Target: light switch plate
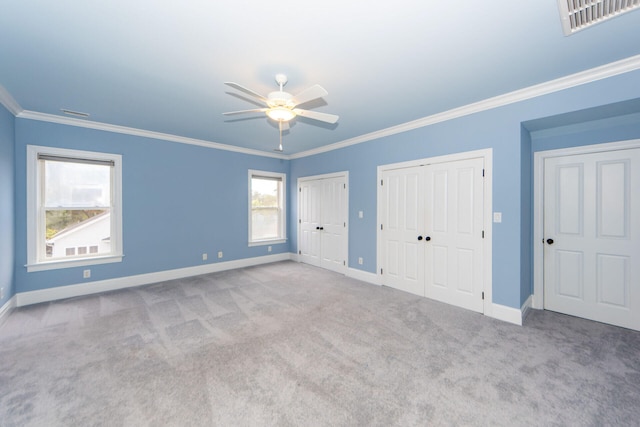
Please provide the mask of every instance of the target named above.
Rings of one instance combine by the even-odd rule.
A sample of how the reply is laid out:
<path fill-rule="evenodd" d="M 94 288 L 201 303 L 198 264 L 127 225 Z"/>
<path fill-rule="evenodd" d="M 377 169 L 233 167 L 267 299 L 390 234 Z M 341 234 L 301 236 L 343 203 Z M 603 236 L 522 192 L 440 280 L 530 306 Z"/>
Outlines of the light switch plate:
<path fill-rule="evenodd" d="M 501 223 L 502 221 L 502 213 L 500 212 L 494 212 L 493 215 L 493 222 L 496 223 Z"/>

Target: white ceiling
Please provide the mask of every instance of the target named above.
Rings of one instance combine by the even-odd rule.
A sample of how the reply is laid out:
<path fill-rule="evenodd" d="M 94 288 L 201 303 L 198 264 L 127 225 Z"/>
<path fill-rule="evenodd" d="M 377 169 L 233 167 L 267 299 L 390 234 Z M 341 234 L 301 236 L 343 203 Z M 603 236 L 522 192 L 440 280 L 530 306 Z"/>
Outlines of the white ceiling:
<path fill-rule="evenodd" d="M 556 0 L 517 1 L 509 0 L 408 1 L 376 2 L 357 0 L 294 1 L 220 0 L 215 1 L 115 0 L 100 2 L 74 0 L 0 0 L 0 83 L 24 110 L 61 116 L 61 108 L 90 113 L 89 120 L 269 152 L 278 145 L 278 127 L 262 115 L 223 117 L 222 112 L 256 107 L 222 82 L 233 81 L 265 95 L 276 88 L 275 73 L 286 73 L 290 80 L 285 90 L 295 94 L 317 82 L 329 92 L 323 101 L 308 103 L 304 107 L 341 116 L 336 126 L 297 117 L 284 137 L 285 154 L 298 153 L 359 136 L 640 54 L 640 12 L 634 11 L 567 37 L 563 34 Z"/>

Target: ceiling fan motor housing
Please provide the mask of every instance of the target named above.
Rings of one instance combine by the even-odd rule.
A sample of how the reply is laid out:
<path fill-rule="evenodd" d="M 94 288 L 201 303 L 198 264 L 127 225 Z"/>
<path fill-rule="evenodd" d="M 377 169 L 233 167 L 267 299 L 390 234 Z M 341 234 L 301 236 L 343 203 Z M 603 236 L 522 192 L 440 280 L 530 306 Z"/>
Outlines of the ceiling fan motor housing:
<path fill-rule="evenodd" d="M 279 91 L 275 91 L 268 94 L 267 99 L 267 105 L 272 108 L 275 107 L 281 107 L 292 108 L 296 105 L 293 101 L 293 96 L 287 92 Z"/>

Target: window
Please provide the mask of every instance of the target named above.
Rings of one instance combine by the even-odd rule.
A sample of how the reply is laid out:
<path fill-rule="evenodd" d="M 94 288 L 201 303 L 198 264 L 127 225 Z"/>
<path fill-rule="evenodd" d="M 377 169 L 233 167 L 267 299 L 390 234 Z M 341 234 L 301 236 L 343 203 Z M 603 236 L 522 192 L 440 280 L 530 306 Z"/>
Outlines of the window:
<path fill-rule="evenodd" d="M 35 146 L 27 146 L 27 207 L 28 271 L 34 271 L 122 261 L 121 204 L 121 155 Z"/>
<path fill-rule="evenodd" d="M 266 172 L 249 170 L 249 245 L 255 245 L 275 243 L 281 243 L 286 241 L 285 222 L 285 201 L 286 175 L 281 173 Z"/>

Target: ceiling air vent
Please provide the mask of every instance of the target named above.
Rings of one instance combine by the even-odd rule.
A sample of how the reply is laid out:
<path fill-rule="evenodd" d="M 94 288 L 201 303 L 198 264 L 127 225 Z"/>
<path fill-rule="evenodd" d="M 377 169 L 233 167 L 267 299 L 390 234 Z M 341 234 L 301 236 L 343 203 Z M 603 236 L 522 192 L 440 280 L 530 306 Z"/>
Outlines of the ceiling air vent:
<path fill-rule="evenodd" d="M 558 4 L 560 12 L 563 28 L 565 35 L 569 35 L 595 24 L 609 19 L 624 13 L 640 8 L 640 0 L 558 0 Z"/>

